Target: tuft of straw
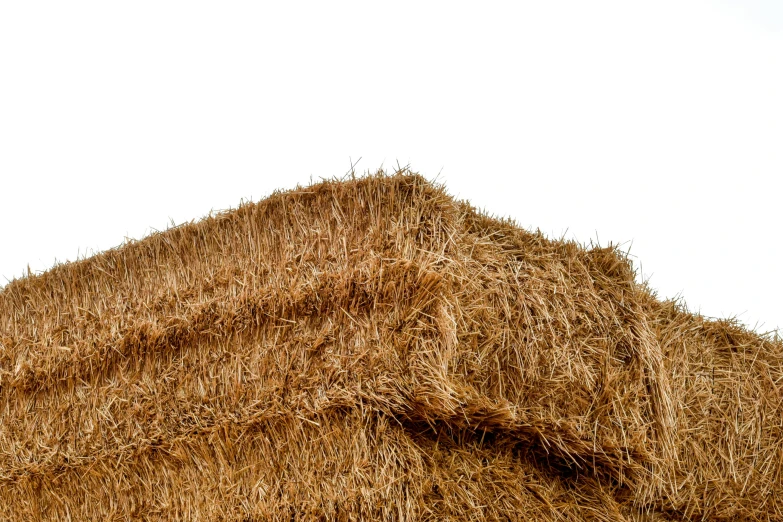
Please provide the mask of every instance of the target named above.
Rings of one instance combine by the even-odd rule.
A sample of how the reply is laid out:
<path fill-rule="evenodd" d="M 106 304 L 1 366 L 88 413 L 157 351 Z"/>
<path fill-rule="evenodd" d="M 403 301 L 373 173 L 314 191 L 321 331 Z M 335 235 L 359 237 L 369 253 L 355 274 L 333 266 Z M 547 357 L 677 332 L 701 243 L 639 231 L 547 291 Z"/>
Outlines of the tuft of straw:
<path fill-rule="evenodd" d="M 749 331 L 732 321 L 704 319 L 672 301 L 661 301 L 637 279 L 627 256 L 615 248 L 587 248 L 568 241 L 554 241 L 485 215 L 415 173 L 404 170 L 297 188 L 91 257 L 11 282 L 0 293 L 0 518 L 7 520 L 730 520 L 783 520 L 783 341 Z"/>

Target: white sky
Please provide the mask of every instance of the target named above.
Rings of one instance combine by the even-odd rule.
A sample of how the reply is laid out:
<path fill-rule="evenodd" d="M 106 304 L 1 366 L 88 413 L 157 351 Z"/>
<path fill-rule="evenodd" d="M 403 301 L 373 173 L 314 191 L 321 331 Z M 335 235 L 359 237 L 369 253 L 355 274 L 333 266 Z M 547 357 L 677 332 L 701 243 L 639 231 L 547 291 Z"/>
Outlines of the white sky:
<path fill-rule="evenodd" d="M 438 175 L 454 195 L 553 236 L 628 244 L 661 296 L 683 295 L 690 309 L 712 316 L 734 316 L 763 332 L 783 325 L 780 177 L 783 172 L 783 4 L 777 0 L 459 3 L 455 2 L 169 2 L 160 0 L 127 2 L 0 2 L 0 282 L 34 271 L 144 235 L 239 203 L 242 198 L 257 200 L 277 189 L 345 173 L 359 157 L 358 171 L 408 164 L 430 179 Z"/>

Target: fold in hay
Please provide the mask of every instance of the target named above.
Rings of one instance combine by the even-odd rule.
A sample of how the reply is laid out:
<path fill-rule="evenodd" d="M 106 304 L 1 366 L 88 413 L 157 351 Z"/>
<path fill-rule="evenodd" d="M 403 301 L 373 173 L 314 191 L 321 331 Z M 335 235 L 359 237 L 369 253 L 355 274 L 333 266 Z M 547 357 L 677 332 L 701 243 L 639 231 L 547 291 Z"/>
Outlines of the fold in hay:
<path fill-rule="evenodd" d="M 778 337 L 760 336 L 729 321 L 708 321 L 671 302 L 662 302 L 638 281 L 627 258 L 614 248 L 587 249 L 571 242 L 553 241 L 482 214 L 416 174 L 404 171 L 299 188 L 72 263 L 9 284 L 0 293 L 0 514 L 5 519 L 302 520 L 783 520 L 783 344 Z"/>

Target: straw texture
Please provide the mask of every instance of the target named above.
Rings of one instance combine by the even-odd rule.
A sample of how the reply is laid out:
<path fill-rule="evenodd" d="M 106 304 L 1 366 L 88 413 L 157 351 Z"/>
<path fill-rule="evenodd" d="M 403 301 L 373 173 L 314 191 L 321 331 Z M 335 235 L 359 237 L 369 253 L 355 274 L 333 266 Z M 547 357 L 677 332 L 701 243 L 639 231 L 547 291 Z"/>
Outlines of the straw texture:
<path fill-rule="evenodd" d="M 275 194 L 266 199 L 8 284 L 0 293 L 0 518 L 7 520 L 727 520 L 783 520 L 783 343 L 777 335 L 760 336 L 731 321 L 706 320 L 674 302 L 661 302 L 636 276 L 626 255 L 613 248 L 586 248 L 572 242 L 556 241 L 482 214 L 414 173 L 404 171 L 322 183 Z"/>

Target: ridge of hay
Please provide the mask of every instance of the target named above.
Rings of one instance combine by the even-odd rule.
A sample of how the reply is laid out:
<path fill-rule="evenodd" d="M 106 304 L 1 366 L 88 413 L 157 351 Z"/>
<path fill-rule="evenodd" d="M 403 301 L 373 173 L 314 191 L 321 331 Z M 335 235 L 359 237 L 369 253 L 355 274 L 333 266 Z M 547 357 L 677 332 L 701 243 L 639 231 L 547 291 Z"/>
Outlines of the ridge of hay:
<path fill-rule="evenodd" d="M 628 258 L 615 248 L 586 248 L 572 242 L 552 240 L 482 214 L 415 173 L 402 171 L 297 188 L 46 272 L 9 283 L 0 293 L 0 515 L 3 519 L 302 520 L 783 520 L 783 344 L 779 337 L 760 336 L 731 321 L 704 320 L 673 302 L 662 302 L 637 281 Z"/>

